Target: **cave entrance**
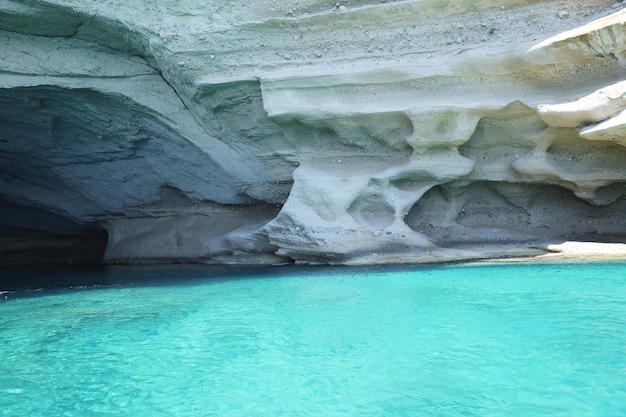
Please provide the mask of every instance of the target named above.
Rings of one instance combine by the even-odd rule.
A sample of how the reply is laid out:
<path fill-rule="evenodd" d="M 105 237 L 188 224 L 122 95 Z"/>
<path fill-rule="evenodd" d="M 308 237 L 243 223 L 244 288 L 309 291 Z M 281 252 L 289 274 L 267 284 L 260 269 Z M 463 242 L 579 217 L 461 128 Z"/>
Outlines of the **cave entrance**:
<path fill-rule="evenodd" d="M 108 241 L 108 232 L 96 223 L 84 224 L 77 223 L 67 218 L 40 208 L 30 207 L 13 202 L 0 195 L 0 268 L 24 266 L 61 265 L 96 265 L 102 262 Z"/>

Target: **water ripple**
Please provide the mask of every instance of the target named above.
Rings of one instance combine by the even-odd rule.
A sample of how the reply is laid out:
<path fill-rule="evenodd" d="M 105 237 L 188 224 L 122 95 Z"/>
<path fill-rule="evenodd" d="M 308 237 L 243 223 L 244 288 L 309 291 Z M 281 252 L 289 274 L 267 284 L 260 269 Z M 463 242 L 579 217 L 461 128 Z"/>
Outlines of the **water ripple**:
<path fill-rule="evenodd" d="M 0 303 L 0 414 L 10 416 L 88 416 L 126 415 L 141 416 L 347 416 L 614 416 L 626 414 L 626 308 L 625 263 L 591 265 L 551 265 L 418 268 L 352 273 L 348 275 L 324 274 L 256 278 L 164 286 L 136 286 L 46 293 L 36 297 L 16 298 Z"/>

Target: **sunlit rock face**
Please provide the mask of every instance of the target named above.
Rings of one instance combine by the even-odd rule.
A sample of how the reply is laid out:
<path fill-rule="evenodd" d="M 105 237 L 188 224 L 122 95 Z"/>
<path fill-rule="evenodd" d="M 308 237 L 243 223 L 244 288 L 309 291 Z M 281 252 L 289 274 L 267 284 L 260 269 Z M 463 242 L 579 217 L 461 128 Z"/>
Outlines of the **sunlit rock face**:
<path fill-rule="evenodd" d="M 318 1 L 184 1 L 6 0 L 0 4 L 0 239 L 1 263 L 36 261 L 39 254 L 74 262 L 103 259 L 108 262 L 329 263 L 371 263 L 449 260 L 540 253 L 548 245 L 568 240 L 625 241 L 626 231 L 626 14 L 621 2 L 597 0 L 575 2 L 507 0 L 457 1 L 425 0 L 401 1 L 348 0 L 335 3 Z M 51 250 L 66 245 L 66 254 Z"/>

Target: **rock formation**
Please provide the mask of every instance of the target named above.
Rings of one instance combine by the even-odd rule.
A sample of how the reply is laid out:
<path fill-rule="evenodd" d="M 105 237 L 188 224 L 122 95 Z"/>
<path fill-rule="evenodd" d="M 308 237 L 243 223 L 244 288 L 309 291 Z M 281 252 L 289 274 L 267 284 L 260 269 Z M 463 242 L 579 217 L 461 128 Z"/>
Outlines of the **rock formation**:
<path fill-rule="evenodd" d="M 0 5 L 0 254 L 4 263 L 70 248 L 59 258 L 75 262 L 103 255 L 106 262 L 331 263 L 370 263 L 449 260 L 540 253 L 549 246 L 569 240 L 620 241 L 626 240 L 626 14 L 621 2 L 598 0 L 571 2 L 524 0 L 344 0 L 334 3 L 311 0 L 278 1 L 160 0 L 4 0 Z"/>

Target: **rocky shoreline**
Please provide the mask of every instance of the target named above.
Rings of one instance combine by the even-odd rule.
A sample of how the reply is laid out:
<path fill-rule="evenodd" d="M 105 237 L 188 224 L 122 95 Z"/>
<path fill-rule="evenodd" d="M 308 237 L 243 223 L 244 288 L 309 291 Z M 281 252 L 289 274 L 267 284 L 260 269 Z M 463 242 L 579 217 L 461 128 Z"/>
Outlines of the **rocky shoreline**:
<path fill-rule="evenodd" d="M 7 55 L 0 63 L 0 262 L 67 262 L 142 263 L 181 262 L 268 265 L 283 264 L 366 264 L 449 261 L 505 257 L 611 258 L 624 256 L 621 244 L 626 241 L 626 10 L 622 1 L 590 0 L 585 2 L 537 1 L 348 0 L 331 3 L 315 0 L 231 2 L 212 0 L 157 1 L 9 0 L 0 5 L 0 40 Z M 16 241 L 32 252 L 15 250 Z"/>

